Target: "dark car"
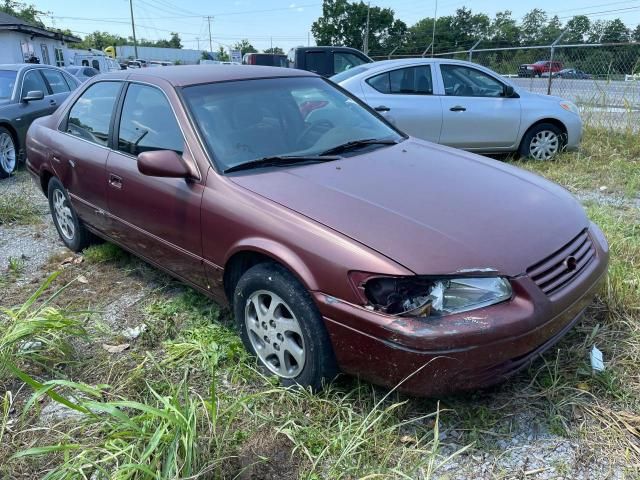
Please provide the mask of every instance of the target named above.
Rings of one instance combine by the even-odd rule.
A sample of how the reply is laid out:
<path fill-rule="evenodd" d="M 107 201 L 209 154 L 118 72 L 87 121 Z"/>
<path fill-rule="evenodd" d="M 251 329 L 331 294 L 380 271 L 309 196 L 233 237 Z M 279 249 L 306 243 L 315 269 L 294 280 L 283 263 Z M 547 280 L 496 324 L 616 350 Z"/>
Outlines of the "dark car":
<path fill-rule="evenodd" d="M 69 66 L 64 69 L 74 76 L 81 82 L 83 82 L 94 76 L 98 75 L 100 72 L 93 67 L 81 66 Z"/>
<path fill-rule="evenodd" d="M 340 371 L 418 395 L 436 395 L 493 384 L 518 371 L 560 339 L 573 326 L 595 295 L 608 263 L 608 245 L 600 229 L 588 219 L 581 205 L 564 189 L 533 174 L 501 162 L 405 136 L 354 97 L 325 79 L 305 71 L 266 67 L 200 65 L 104 74 L 86 83 L 54 115 L 35 121 L 28 134 L 28 168 L 49 199 L 53 220 L 64 244 L 75 252 L 86 247 L 94 234 L 121 246 L 217 300 L 231 304 L 243 342 L 265 370 L 278 376 L 285 385 L 298 384 L 317 388 Z M 323 104 L 306 109 L 309 99 Z"/>
<path fill-rule="evenodd" d="M 273 66 L 280 67 L 288 67 L 287 56 L 283 54 L 252 53 L 247 53 L 243 56 L 242 63 L 247 65 Z"/>
<path fill-rule="evenodd" d="M 80 82 L 60 68 L 46 65 L 21 64 L 0 65 L 0 178 L 8 177 L 15 169 L 24 152 L 25 138 L 27 130 L 33 120 L 39 117 L 53 113 L 56 109 L 77 86 Z"/>
<path fill-rule="evenodd" d="M 320 46 L 313 47 L 297 47 L 290 50 L 287 57 L 289 67 L 299 69 L 310 71 L 326 77 L 329 77 L 366 63 L 370 63 L 374 61 L 362 52 L 356 49 L 348 47 Z"/>
<path fill-rule="evenodd" d="M 551 75 L 554 77 L 570 79 L 592 79 L 591 75 L 584 72 L 580 70 L 574 69 L 564 69 Z"/>

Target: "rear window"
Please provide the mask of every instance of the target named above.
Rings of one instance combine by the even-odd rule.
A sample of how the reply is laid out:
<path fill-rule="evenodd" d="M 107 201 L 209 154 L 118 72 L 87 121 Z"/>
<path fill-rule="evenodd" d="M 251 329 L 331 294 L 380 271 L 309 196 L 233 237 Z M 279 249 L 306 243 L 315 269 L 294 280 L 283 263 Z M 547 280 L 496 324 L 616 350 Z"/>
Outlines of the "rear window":
<path fill-rule="evenodd" d="M 6 70 L 0 70 L 0 98 L 10 98 L 12 94 L 15 85 L 17 73 L 16 71 Z"/>

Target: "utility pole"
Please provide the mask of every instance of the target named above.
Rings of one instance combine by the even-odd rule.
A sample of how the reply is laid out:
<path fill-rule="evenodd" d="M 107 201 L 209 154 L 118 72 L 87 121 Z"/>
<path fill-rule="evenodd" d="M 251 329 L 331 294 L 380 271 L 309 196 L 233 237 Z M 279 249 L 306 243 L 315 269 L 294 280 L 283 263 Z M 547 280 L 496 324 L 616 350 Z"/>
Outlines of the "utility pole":
<path fill-rule="evenodd" d="M 133 0 L 129 0 L 130 2 L 130 7 L 131 21 L 133 37 L 134 47 L 135 59 L 139 58 L 138 56 L 137 43 L 135 29 L 135 27 L 133 9 Z"/>
<path fill-rule="evenodd" d="M 439 1 L 435 0 L 435 5 L 434 16 L 432 34 L 431 53 L 431 57 L 433 57 L 434 56 L 435 38 L 436 22 L 437 18 L 437 12 L 438 2 Z"/>
<path fill-rule="evenodd" d="M 207 16 L 208 24 L 209 42 L 210 52 L 213 52 L 212 46 L 211 27 L 211 17 L 209 16 Z"/>
<path fill-rule="evenodd" d="M 370 3 L 369 1 L 368 5 L 366 25 L 364 42 L 363 43 L 363 51 L 365 55 L 368 55 L 369 47 L 369 42 L 370 20 Z"/>
<path fill-rule="evenodd" d="M 199 44 L 200 38 L 198 37 L 196 37 L 197 45 L 197 49 L 200 50 L 200 42 Z"/>

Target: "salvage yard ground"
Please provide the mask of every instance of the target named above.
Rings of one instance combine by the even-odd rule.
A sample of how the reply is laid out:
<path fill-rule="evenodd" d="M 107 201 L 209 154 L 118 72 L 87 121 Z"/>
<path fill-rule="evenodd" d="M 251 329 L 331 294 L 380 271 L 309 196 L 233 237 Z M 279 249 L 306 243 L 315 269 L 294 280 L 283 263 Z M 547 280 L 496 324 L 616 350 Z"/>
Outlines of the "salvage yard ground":
<path fill-rule="evenodd" d="M 258 372 L 234 332 L 230 312 L 110 244 L 96 245 L 75 256 L 62 246 L 49 218 L 47 202 L 24 172 L 0 183 L 0 304 L 5 310 L 0 316 L 0 479 L 71 478 L 150 478 L 328 479 L 341 478 L 640 479 L 640 144 L 634 136 L 591 130 L 586 135 L 581 152 L 566 154 L 553 163 L 515 162 L 564 185 L 584 202 L 590 217 L 602 227 L 610 242 L 612 257 L 607 285 L 582 320 L 561 343 L 508 383 L 484 391 L 437 400 L 409 398 L 344 377 L 316 396 L 299 389 L 284 389 Z M 605 372 L 593 374 L 588 354 L 595 344 L 604 354 Z"/>

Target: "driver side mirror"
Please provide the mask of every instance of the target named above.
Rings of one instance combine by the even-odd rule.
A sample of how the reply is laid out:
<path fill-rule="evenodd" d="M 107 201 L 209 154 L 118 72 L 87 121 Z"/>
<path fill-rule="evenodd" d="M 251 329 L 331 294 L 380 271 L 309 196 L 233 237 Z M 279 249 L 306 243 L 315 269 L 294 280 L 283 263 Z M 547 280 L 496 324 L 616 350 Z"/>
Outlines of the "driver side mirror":
<path fill-rule="evenodd" d="M 41 100 L 44 98 L 44 93 L 40 90 L 31 90 L 33 91 L 28 91 L 28 92 L 22 99 L 23 102 L 27 102 Z"/>
<path fill-rule="evenodd" d="M 503 92 L 504 97 L 508 98 L 512 98 L 517 97 L 517 93 L 515 91 L 514 87 L 510 85 L 505 85 L 504 88 L 504 94 Z"/>
<path fill-rule="evenodd" d="M 137 157 L 137 164 L 139 172 L 144 175 L 157 177 L 174 178 L 192 178 L 192 170 L 184 159 L 176 152 L 172 150 L 154 150 L 140 153 Z"/>

